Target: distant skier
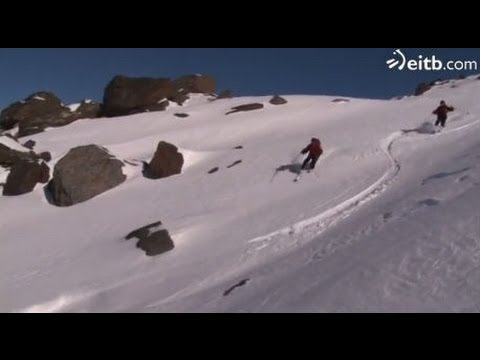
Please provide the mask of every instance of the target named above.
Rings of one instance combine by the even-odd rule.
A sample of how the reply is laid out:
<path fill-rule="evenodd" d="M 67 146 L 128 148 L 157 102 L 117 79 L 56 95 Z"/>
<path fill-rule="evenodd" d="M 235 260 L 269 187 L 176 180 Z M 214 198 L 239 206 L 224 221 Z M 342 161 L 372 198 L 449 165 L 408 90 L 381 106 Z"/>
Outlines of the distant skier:
<path fill-rule="evenodd" d="M 443 100 L 440 102 L 440 106 L 436 108 L 433 112 L 433 114 L 437 115 L 437 120 L 435 124 L 435 126 L 441 125 L 443 129 L 445 126 L 448 115 L 448 112 L 451 112 L 455 110 L 454 107 L 445 105 L 447 104 Z"/>
<path fill-rule="evenodd" d="M 316 163 L 321 155 L 322 155 L 323 151 L 320 140 L 316 138 L 312 138 L 310 144 L 305 147 L 301 152 L 301 154 L 306 154 L 307 152 L 309 153 L 302 165 L 302 170 L 306 168 L 310 161 L 310 169 L 314 169 L 316 164 Z"/>

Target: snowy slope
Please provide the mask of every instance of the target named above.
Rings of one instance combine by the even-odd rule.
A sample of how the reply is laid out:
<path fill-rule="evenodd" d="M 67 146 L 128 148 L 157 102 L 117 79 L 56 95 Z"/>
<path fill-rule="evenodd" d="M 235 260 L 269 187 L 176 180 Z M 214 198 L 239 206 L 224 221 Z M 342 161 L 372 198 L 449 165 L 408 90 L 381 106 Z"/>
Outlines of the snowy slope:
<path fill-rule="evenodd" d="M 0 136 L 0 144 L 2 144 L 14 150 L 24 152 L 28 152 L 29 150 L 30 149 L 26 148 L 11 138 L 7 136 Z"/>
<path fill-rule="evenodd" d="M 288 96 L 286 105 L 276 106 L 268 104 L 269 97 L 234 98 L 211 102 L 205 97 L 196 97 L 181 107 L 170 107 L 164 112 L 154 112 L 118 118 L 86 120 L 29 137 L 36 141 L 36 151 L 51 151 L 52 165 L 74 146 L 95 143 L 106 147 L 112 154 L 133 164 L 150 159 L 159 140 L 173 142 L 186 157 L 182 174 L 157 181 L 142 178 L 140 166 L 128 165 L 123 168 L 129 179 L 120 186 L 86 202 L 65 209 L 48 204 L 39 185 L 32 194 L 0 198 L 0 311 L 335 311 L 480 311 L 480 215 L 479 211 L 480 107 L 480 82 L 473 77 L 437 87 L 420 97 L 389 100 L 352 99 L 343 103 L 333 103 L 334 96 Z M 135 228 L 161 220 L 174 239 L 175 250 L 151 259 L 122 238 Z M 293 182 L 295 175 L 287 170 L 275 173 L 275 169 L 293 162 L 312 136 L 321 138 L 325 151 L 314 173 L 304 174 L 298 183 Z M 445 130 L 436 135 L 406 132 L 432 120 L 431 112 L 442 98 L 456 107 Z M 251 102 L 264 102 L 265 109 L 224 116 L 231 107 Z M 191 117 L 179 119 L 172 114 L 186 111 Z M 212 175 L 206 172 L 217 166 L 221 169 Z M 239 159 L 241 164 L 226 168 Z"/>

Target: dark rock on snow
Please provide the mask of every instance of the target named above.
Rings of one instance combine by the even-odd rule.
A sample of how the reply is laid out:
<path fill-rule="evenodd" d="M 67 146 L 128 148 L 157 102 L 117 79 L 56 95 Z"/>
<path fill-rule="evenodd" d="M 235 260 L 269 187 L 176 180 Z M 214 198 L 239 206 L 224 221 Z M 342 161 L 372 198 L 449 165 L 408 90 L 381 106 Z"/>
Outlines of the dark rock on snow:
<path fill-rule="evenodd" d="M 141 249 L 145 251 L 147 256 L 153 256 L 161 254 L 171 250 L 174 248 L 174 244 L 167 230 L 162 228 L 162 224 L 161 221 L 158 221 L 135 230 L 128 234 L 125 238 L 127 240 L 134 238 L 138 239 L 136 246 Z"/>
<path fill-rule="evenodd" d="M 70 150 L 64 157 L 59 160 L 55 166 L 52 179 L 49 183 L 48 188 L 53 203 L 58 206 L 69 206 L 83 202 L 117 186 L 125 181 L 126 177 L 122 172 L 123 163 L 108 153 L 105 149 L 95 145 L 78 146 Z"/>

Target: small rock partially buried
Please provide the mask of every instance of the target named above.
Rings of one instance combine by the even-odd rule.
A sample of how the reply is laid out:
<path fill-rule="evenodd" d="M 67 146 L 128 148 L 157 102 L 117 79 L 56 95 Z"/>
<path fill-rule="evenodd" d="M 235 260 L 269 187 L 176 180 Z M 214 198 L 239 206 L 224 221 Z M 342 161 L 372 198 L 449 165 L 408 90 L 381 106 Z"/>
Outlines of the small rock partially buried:
<path fill-rule="evenodd" d="M 31 150 L 33 150 L 34 147 L 36 143 L 34 140 L 30 140 L 26 141 L 23 145 L 25 147 Z"/>
<path fill-rule="evenodd" d="M 282 105 L 287 103 L 287 100 L 277 95 L 275 95 L 269 102 L 270 104 L 275 105 Z"/>
<path fill-rule="evenodd" d="M 173 115 L 180 118 L 184 118 L 189 117 L 189 114 L 183 113 L 176 113 Z"/>
<path fill-rule="evenodd" d="M 223 296 L 229 296 L 232 291 L 237 288 L 242 286 L 246 285 L 248 281 L 250 281 L 249 277 L 240 281 L 236 284 L 232 286 L 223 293 Z"/>
<path fill-rule="evenodd" d="M 236 165 L 241 163 L 242 161 L 243 160 L 238 160 L 236 161 L 231 164 L 226 167 L 229 168 L 230 168 Z"/>
<path fill-rule="evenodd" d="M 227 112 L 226 115 L 227 115 L 238 112 L 252 111 L 254 110 L 261 109 L 265 106 L 263 104 L 257 103 L 253 103 L 249 104 L 241 105 L 231 108 L 231 111 Z"/>
<path fill-rule="evenodd" d="M 128 234 L 124 239 L 128 240 L 134 237 L 138 239 L 136 246 L 141 249 L 144 250 L 147 256 L 156 256 L 171 250 L 174 248 L 174 244 L 167 230 L 163 228 L 161 220 L 135 230 Z"/>
<path fill-rule="evenodd" d="M 46 162 L 47 162 L 51 161 L 52 157 L 51 158 L 51 153 L 47 151 L 45 152 L 41 152 L 43 153 L 38 154 L 38 157 Z"/>

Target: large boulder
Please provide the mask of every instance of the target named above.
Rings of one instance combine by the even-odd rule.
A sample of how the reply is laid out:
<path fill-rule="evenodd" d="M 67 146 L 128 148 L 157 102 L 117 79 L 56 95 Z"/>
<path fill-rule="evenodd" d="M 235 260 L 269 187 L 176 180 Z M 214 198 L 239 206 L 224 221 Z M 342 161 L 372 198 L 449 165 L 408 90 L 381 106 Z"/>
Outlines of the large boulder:
<path fill-rule="evenodd" d="M 59 98 L 50 92 L 38 92 L 31 95 L 22 101 L 14 103 L 2 111 L 0 115 L 0 126 L 4 129 L 10 129 L 17 125 L 19 126 L 18 137 L 26 136 L 40 132 L 49 126 L 57 126 L 66 118 L 71 115 L 70 109 L 62 104 Z"/>
<path fill-rule="evenodd" d="M 29 147 L 33 147 L 35 142 L 31 140 L 27 141 L 22 147 L 17 141 L 9 138 L 0 136 L 0 167 L 8 168 L 12 168 L 16 164 L 23 161 L 32 162 L 36 162 L 39 160 L 43 160 L 47 162 L 51 160 L 51 154 L 48 152 L 44 152 L 37 154 L 33 151 L 29 150 Z"/>
<path fill-rule="evenodd" d="M 7 177 L 3 190 L 3 195 L 12 196 L 24 194 L 32 191 L 37 183 L 47 183 L 49 178 L 49 167 L 44 162 L 40 163 L 33 161 L 26 160 L 15 163 Z"/>
<path fill-rule="evenodd" d="M 143 110 L 144 111 L 165 111 L 169 104 L 169 102 L 168 100 L 164 100 L 160 102 L 159 103 L 146 106 L 145 107 Z"/>
<path fill-rule="evenodd" d="M 11 167 L 16 163 L 23 160 L 35 160 L 37 157 L 33 151 L 28 152 L 24 152 L 13 149 L 1 143 L 0 144 L 0 166 L 7 168 Z"/>
<path fill-rule="evenodd" d="M 184 76 L 178 79 L 174 80 L 167 78 L 128 77 L 118 75 L 113 78 L 105 88 L 103 101 L 102 116 L 111 117 L 128 115 L 150 111 L 160 111 L 165 110 L 169 103 L 171 101 L 181 105 L 189 98 L 187 94 L 194 93 L 203 93 L 208 94 L 214 92 L 216 87 L 215 80 L 209 76 L 195 75 Z"/>
<path fill-rule="evenodd" d="M 175 95 L 169 97 L 168 100 L 177 104 L 181 106 L 189 99 L 189 95 L 179 93 Z"/>
<path fill-rule="evenodd" d="M 53 93 L 47 92 L 38 92 L 31 95 L 22 101 L 15 102 L 0 112 L 0 125 L 2 129 L 10 129 L 12 128 L 21 122 L 34 117 L 46 117 L 53 113 L 55 113 L 62 110 L 61 101 Z"/>
<path fill-rule="evenodd" d="M 128 240 L 132 238 L 137 238 L 138 240 L 136 246 L 144 250 L 147 256 L 153 256 L 158 255 L 171 250 L 174 248 L 174 244 L 167 230 L 163 229 L 161 221 L 158 221 L 133 231 L 126 236 L 125 239 Z"/>
<path fill-rule="evenodd" d="M 100 105 L 92 103 L 83 102 L 76 111 L 72 111 L 69 107 L 63 105 L 60 99 L 50 92 L 38 92 L 31 95 L 22 101 L 13 104 L 9 106 L 0 113 L 0 127 L 4 129 L 10 129 L 18 125 L 18 137 L 27 136 L 41 132 L 48 127 L 57 127 L 66 125 L 81 118 L 98 117 L 100 112 Z"/>
<path fill-rule="evenodd" d="M 215 93 L 216 89 L 216 82 L 213 77 L 196 74 L 197 75 L 187 75 L 173 81 L 177 92 L 181 94 L 196 93 L 210 94 Z"/>
<path fill-rule="evenodd" d="M 72 112 L 71 119 L 76 119 L 74 120 L 81 119 L 90 119 L 97 118 L 101 116 L 102 106 L 101 104 L 94 102 L 90 100 L 83 100 L 78 107 Z"/>
<path fill-rule="evenodd" d="M 146 111 L 150 106 L 155 105 L 176 94 L 176 90 L 174 85 L 169 78 L 133 78 L 122 76 L 115 76 L 106 87 L 103 100 L 103 107 L 102 112 L 104 116 L 110 117 L 127 115 Z"/>
<path fill-rule="evenodd" d="M 184 159 L 182 154 L 178 151 L 177 147 L 169 143 L 163 141 L 159 141 L 156 151 L 152 159 L 146 168 L 146 177 L 154 179 L 162 178 L 181 173 L 181 170 L 184 163 Z"/>
<path fill-rule="evenodd" d="M 58 206 L 69 206 L 83 202 L 119 185 L 125 181 L 126 177 L 122 171 L 123 163 L 109 154 L 107 150 L 96 145 L 86 145 L 77 147 L 72 149 L 62 158 L 56 163 L 53 174 L 53 177 L 48 186 L 48 190 L 50 194 L 52 202 Z"/>

